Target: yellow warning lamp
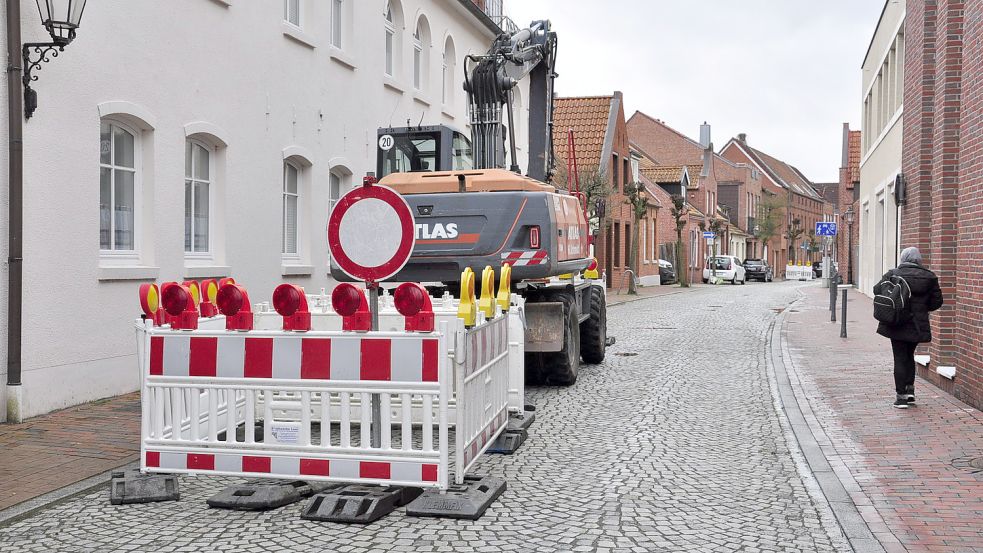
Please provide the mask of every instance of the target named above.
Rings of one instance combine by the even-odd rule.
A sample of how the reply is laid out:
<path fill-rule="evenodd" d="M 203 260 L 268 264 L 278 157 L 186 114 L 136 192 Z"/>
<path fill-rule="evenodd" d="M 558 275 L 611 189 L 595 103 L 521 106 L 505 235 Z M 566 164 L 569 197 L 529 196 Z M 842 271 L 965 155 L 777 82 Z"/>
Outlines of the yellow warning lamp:
<path fill-rule="evenodd" d="M 141 306 L 146 319 L 151 320 L 155 326 L 159 326 L 163 324 L 163 318 L 164 312 L 160 307 L 160 291 L 156 284 L 150 283 L 141 285 L 139 291 Z"/>
<path fill-rule="evenodd" d="M 201 282 L 201 286 L 200 291 L 201 295 L 199 307 L 199 311 L 203 317 L 212 317 L 218 315 L 218 310 L 216 306 L 216 300 L 219 287 L 218 282 L 212 278 Z"/>
<path fill-rule="evenodd" d="M 599 279 L 598 267 L 598 263 L 596 258 L 592 258 L 590 263 L 584 272 L 584 278 L 591 279 Z"/>
<path fill-rule="evenodd" d="M 511 273 L 512 268 L 510 263 L 503 263 L 501 270 L 499 288 L 496 301 L 504 313 L 509 310 L 511 303 L 511 291 L 510 289 Z"/>
<path fill-rule="evenodd" d="M 201 300 L 201 288 L 198 282 L 193 280 L 189 280 L 182 283 L 182 285 L 186 287 L 190 293 L 195 306 L 196 307 L 200 304 Z"/>
<path fill-rule="evenodd" d="M 486 266 L 482 273 L 482 283 L 481 294 L 477 309 L 482 312 L 486 319 L 494 318 L 495 314 L 494 277 L 494 269 L 490 266 Z"/>
<path fill-rule="evenodd" d="M 475 300 L 475 279 L 474 272 L 469 266 L 461 273 L 461 285 L 460 302 L 458 312 L 458 318 L 461 318 L 466 326 L 475 326 L 477 318 L 477 306 Z"/>

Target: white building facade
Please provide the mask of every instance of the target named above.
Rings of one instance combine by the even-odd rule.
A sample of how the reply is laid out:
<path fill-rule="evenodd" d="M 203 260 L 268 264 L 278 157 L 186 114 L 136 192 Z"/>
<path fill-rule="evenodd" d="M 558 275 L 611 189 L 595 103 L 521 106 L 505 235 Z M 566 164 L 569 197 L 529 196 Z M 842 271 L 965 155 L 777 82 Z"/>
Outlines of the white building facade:
<path fill-rule="evenodd" d="M 8 386 L 0 396 L 0 415 L 15 421 L 64 407 L 138 389 L 133 321 L 139 314 L 139 284 L 230 276 L 247 287 L 254 302 L 268 300 L 277 283 L 293 282 L 313 291 L 331 287 L 325 229 L 331 203 L 375 168 L 378 127 L 446 124 L 469 135 L 463 70 L 465 55 L 485 53 L 498 32 L 496 24 L 471 0 L 140 0 L 88 2 L 76 40 L 37 73 L 38 111 L 24 123 L 24 263 L 22 385 Z M 33 0 L 21 0 L 23 42 L 47 41 Z M 7 177 L 6 148 L 2 149 L 2 172 Z M 0 286 L 6 298 L 6 265 Z M 525 152 L 525 136 L 516 141 Z"/>
<path fill-rule="evenodd" d="M 859 202 L 859 269 L 858 274 L 860 290 L 871 296 L 873 287 L 887 270 L 896 266 L 900 251 L 899 237 L 900 233 L 899 209 L 895 197 L 895 183 L 902 170 L 902 132 L 904 73 L 904 31 L 905 3 L 887 1 L 874 34 L 863 65 L 863 110 Z"/>

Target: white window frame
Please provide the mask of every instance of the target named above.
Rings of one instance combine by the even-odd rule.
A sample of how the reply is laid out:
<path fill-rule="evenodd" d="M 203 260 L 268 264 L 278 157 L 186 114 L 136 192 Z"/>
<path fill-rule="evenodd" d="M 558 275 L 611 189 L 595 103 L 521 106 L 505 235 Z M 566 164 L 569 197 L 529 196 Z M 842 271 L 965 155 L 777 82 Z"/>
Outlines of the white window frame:
<path fill-rule="evenodd" d="M 345 9 L 344 0 L 331 0 L 331 22 L 330 43 L 335 49 L 344 50 L 344 37 L 345 33 L 344 28 L 345 27 L 344 14 Z"/>
<path fill-rule="evenodd" d="M 110 164 L 104 164 L 99 160 L 100 174 L 103 167 L 111 170 L 110 189 L 110 249 L 103 249 L 100 238 L 100 256 L 104 258 L 123 259 L 139 259 L 142 236 L 141 228 L 142 224 L 141 209 L 142 201 L 142 133 L 133 127 L 117 119 L 107 117 L 100 120 L 100 128 L 103 123 L 110 125 Z M 115 172 L 118 169 L 134 172 L 133 187 L 133 199 L 134 203 L 133 216 L 133 250 L 115 249 Z M 133 147 L 133 168 L 115 166 L 115 141 L 113 127 L 117 127 L 134 136 Z M 100 218 L 99 233 L 103 232 Z"/>
<path fill-rule="evenodd" d="M 448 105 L 448 71 L 447 50 L 446 43 L 442 53 L 441 89 L 441 101 L 442 105 Z"/>
<path fill-rule="evenodd" d="M 387 0 L 386 7 L 384 14 L 385 34 L 386 40 L 384 53 L 385 57 L 384 70 L 385 75 L 389 77 L 394 77 L 396 60 L 397 38 L 395 17 L 393 13 L 393 8 L 391 2 Z"/>
<path fill-rule="evenodd" d="M 191 192 L 192 198 L 192 208 L 191 251 L 185 250 L 185 257 L 191 259 L 209 259 L 213 257 L 214 234 L 213 230 L 215 187 L 215 150 L 206 143 L 196 139 L 188 138 L 186 143 L 203 148 L 208 156 L 208 179 L 204 180 L 194 177 L 193 152 L 192 148 L 192 176 L 185 176 L 185 185 L 190 179 L 192 186 Z M 208 188 L 208 210 L 207 215 L 208 235 L 208 248 L 204 251 L 194 251 L 194 188 L 200 184 L 206 184 Z"/>
<path fill-rule="evenodd" d="M 419 91 L 423 90 L 424 78 L 423 44 L 420 32 L 420 23 L 419 20 L 414 31 L 413 38 L 413 85 L 415 90 Z"/>
<path fill-rule="evenodd" d="M 298 164 L 289 160 L 284 160 L 281 187 L 282 208 L 281 213 L 281 252 L 283 259 L 295 261 L 300 260 L 301 254 L 302 203 L 303 199 L 303 168 Z M 294 252 L 287 252 L 287 230 L 286 226 L 287 204 L 286 200 L 289 195 L 296 198 L 295 232 L 294 241 Z M 287 191 L 287 181 L 288 167 L 294 169 L 297 175 L 297 181 L 296 192 L 291 193 Z"/>
<path fill-rule="evenodd" d="M 284 9 L 283 20 L 287 23 L 294 26 L 294 27 L 301 28 L 303 23 L 302 4 L 302 0 L 284 0 Z M 290 8 L 291 4 L 296 5 L 296 22 L 290 20 Z"/>

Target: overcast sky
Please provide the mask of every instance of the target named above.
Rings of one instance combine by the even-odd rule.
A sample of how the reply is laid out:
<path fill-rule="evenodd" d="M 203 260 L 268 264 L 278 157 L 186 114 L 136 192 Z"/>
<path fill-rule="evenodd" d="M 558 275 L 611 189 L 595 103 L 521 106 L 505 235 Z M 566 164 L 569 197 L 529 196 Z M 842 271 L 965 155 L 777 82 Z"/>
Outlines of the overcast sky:
<path fill-rule="evenodd" d="M 885 0 L 576 0 L 505 0 L 506 11 L 521 28 L 536 19 L 550 18 L 559 37 L 557 93 L 562 96 L 603 95 L 618 89 L 625 94 L 626 118 L 639 109 L 693 138 L 699 139 L 699 125 L 704 121 L 711 123 L 714 146 L 718 150 L 737 133 L 747 132 L 749 144 L 798 167 L 813 182 L 837 182 L 841 156 L 842 122 L 859 129 L 861 106 L 861 65 Z"/>

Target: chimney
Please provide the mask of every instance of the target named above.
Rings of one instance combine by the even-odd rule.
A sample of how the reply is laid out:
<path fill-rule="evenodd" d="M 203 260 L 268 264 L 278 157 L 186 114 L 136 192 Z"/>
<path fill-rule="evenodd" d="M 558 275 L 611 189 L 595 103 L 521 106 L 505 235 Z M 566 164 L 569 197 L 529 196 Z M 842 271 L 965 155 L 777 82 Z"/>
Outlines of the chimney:
<path fill-rule="evenodd" d="M 845 168 L 848 167 L 849 161 L 849 142 L 850 132 L 849 123 L 843 123 L 842 136 L 841 167 Z"/>
<path fill-rule="evenodd" d="M 746 143 L 747 141 L 747 134 L 745 133 L 739 133 L 737 136 L 737 140 L 742 143 Z"/>
<path fill-rule="evenodd" d="M 700 143 L 704 150 L 711 148 L 711 129 L 710 125 L 705 122 L 700 126 Z"/>

